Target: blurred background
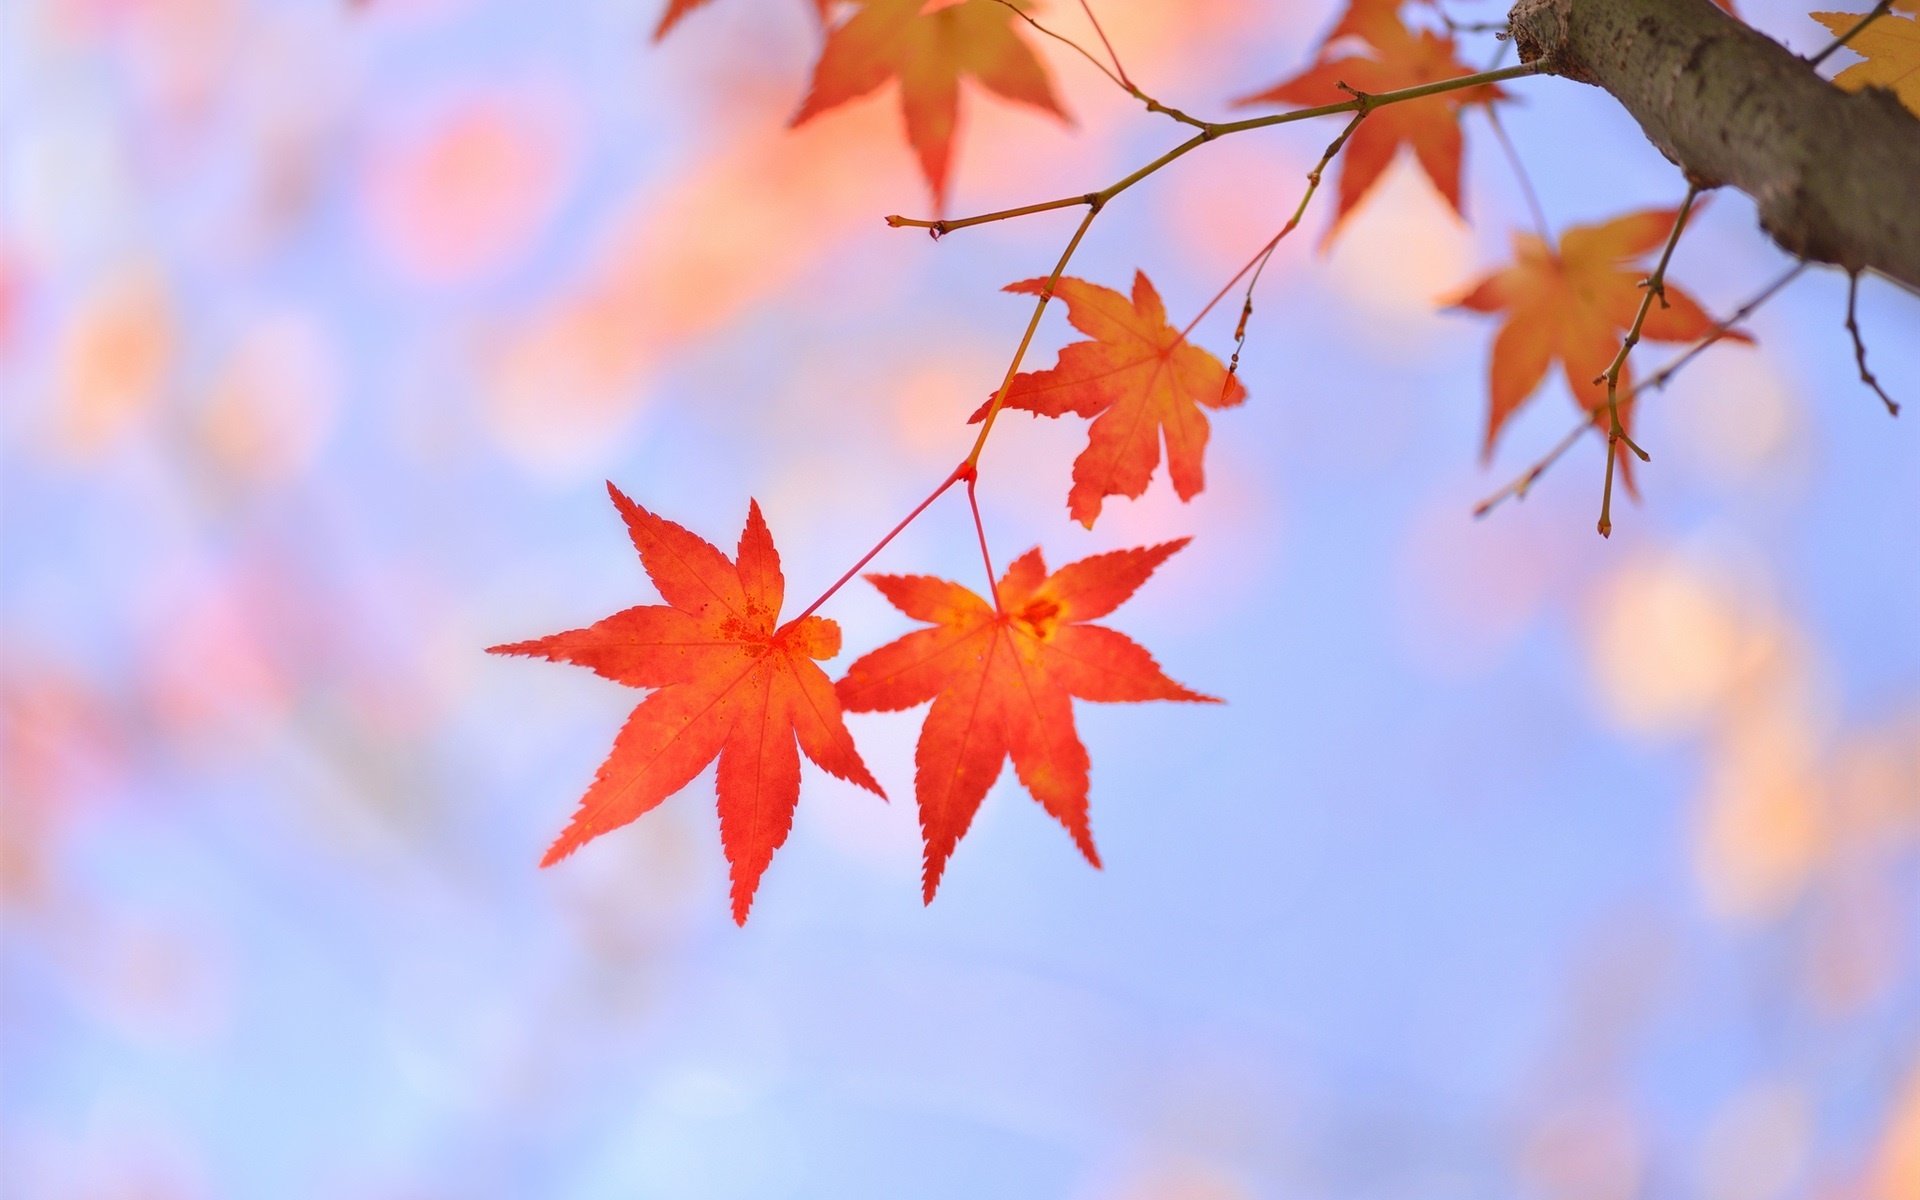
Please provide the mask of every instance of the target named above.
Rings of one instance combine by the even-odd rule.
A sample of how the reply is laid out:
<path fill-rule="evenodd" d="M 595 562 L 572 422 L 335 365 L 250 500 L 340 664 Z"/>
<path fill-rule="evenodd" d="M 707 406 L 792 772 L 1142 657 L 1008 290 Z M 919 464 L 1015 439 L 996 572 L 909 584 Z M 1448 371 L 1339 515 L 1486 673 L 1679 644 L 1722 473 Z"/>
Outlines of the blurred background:
<path fill-rule="evenodd" d="M 1110 621 L 1226 707 L 1079 705 L 1102 872 L 1005 776 L 924 909 L 910 783 L 918 713 L 850 718 L 891 805 L 807 768 L 798 820 L 743 930 L 729 921 L 710 775 L 551 871 L 535 869 L 638 696 L 583 671 L 480 653 L 653 599 L 603 482 L 730 548 L 751 495 L 768 511 L 794 598 L 816 595 L 965 453 L 964 417 L 997 382 L 1031 304 L 995 289 L 1048 268 L 1075 217 L 1054 213 L 932 240 L 879 219 L 927 208 L 892 88 L 788 132 L 821 36 L 802 0 L 716 0 L 655 47 L 658 1 L 8 0 L 0 36 L 5 208 L 0 240 L 4 840 L 0 842 L 0 1193 L 26 1198 L 885 1197 L 1915 1200 L 1920 1170 L 1920 441 L 1859 383 L 1844 327 L 1845 278 L 1811 271 L 1751 321 L 1758 346 L 1716 348 L 1641 408 L 1644 500 L 1596 538 L 1602 448 L 1584 442 L 1521 503 L 1476 522 L 1470 510 L 1566 431 L 1575 411 L 1556 375 L 1481 466 L 1491 322 L 1436 303 L 1504 261 L 1527 210 L 1482 114 L 1467 115 L 1466 225 L 1405 159 L 1324 257 L 1325 202 L 1267 271 L 1242 365 L 1250 402 L 1215 419 L 1206 493 L 1182 506 L 1163 480 L 1085 533 L 1063 511 L 1083 422 L 1003 421 L 983 461 L 982 505 L 1001 560 L 1039 543 L 1053 562 L 1190 533 L 1196 540 Z M 1285 218 L 1332 123 L 1230 138 L 1138 187 L 1101 216 L 1072 270 L 1111 287 L 1146 269 L 1181 324 Z M 1059 45 L 1040 42 L 1074 127 L 966 88 L 951 211 L 960 214 L 1100 187 L 1178 137 Z M 1208 116 L 1301 68 L 1333 14 L 1331 0 L 1107 0 L 1098 6 L 1129 72 L 1160 98 Z M 1532 79 L 1504 118 L 1557 229 L 1680 200 L 1684 183 L 1601 92 Z M 1786 266 L 1738 194 L 1716 194 L 1681 245 L 1670 278 L 1725 314 Z M 1869 279 L 1859 297 L 1873 367 L 1895 398 L 1920 406 L 1920 300 Z M 878 568 L 975 579 L 970 522 L 956 493 L 887 550 Z M 859 654 L 911 624 L 859 584 L 828 606 Z M 1741 0 L 1747 19 L 1801 51 L 1828 38 L 1795 4 Z M 1194 336 L 1224 357 L 1236 314 L 1230 300 Z M 1076 336 L 1051 312 L 1031 364 Z M 1077 5 L 1053 0 L 1040 15 L 1086 38 Z M 1462 19 L 1497 19 L 1505 5 L 1461 0 Z"/>

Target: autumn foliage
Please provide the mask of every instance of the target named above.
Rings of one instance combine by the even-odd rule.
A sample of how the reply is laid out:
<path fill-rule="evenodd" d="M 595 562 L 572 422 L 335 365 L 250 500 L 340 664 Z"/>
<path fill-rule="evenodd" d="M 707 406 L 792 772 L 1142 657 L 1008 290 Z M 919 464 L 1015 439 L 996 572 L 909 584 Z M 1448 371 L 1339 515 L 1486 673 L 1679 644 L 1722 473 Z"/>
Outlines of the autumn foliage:
<path fill-rule="evenodd" d="M 1646 275 L 1634 265 L 1669 240 L 1678 212 L 1666 210 L 1631 214 L 1597 226 L 1571 226 L 1554 248 L 1524 230 L 1513 233 L 1514 263 L 1477 282 L 1453 303 L 1461 309 L 1505 316 L 1493 342 L 1490 371 L 1490 403 L 1483 454 L 1489 459 L 1507 422 L 1537 390 L 1556 361 L 1562 366 L 1570 395 L 1604 430 L 1607 420 L 1604 377 L 1640 307 Z M 1716 324 L 1694 299 L 1669 282 L 1648 312 L 1641 335 L 1652 341 L 1689 342 L 1710 334 Z M 1632 461 L 1624 445 L 1614 447 L 1623 469 Z M 1622 421 L 1630 424 L 1631 399 L 1622 406 Z M 1630 393 L 1630 377 L 1623 366 L 1621 388 Z M 1747 342 L 1747 336 L 1733 331 L 1726 337 Z"/>
<path fill-rule="evenodd" d="M 902 612 L 929 625 L 859 658 L 836 686 L 842 704 L 852 712 L 900 710 L 932 701 L 916 749 L 915 791 L 925 844 L 923 897 L 930 902 L 950 855 L 1009 756 L 1024 787 L 1068 832 L 1090 864 L 1100 866 L 1088 820 L 1089 759 L 1075 729 L 1070 698 L 1093 701 L 1212 700 L 1167 678 L 1148 652 L 1117 631 L 1087 623 L 1118 608 L 1186 539 L 1153 547 L 1096 555 L 1048 574 L 1038 547 L 1017 558 L 1000 580 L 991 603 L 958 584 L 926 576 L 869 575 L 868 579 Z"/>
<path fill-rule="evenodd" d="M 1181 500 L 1189 500 L 1204 488 L 1204 453 L 1210 429 L 1203 409 L 1235 407 L 1244 401 L 1247 392 L 1212 353 L 1193 345 L 1169 323 L 1160 297 L 1144 273 L 1136 273 L 1131 296 L 1075 278 L 1061 278 L 1052 290 L 1066 305 L 1069 322 L 1090 339 L 1064 346 L 1055 368 L 1016 375 L 1000 404 L 1051 418 L 1071 414 L 1090 419 L 1087 448 L 1075 459 L 1067 509 L 1074 520 L 1091 529 L 1107 496 L 1137 497 L 1144 493 L 1158 464 L 1163 439 L 1171 481 Z M 1006 286 L 1008 292 L 1039 295 L 1047 288 L 1048 280 L 1030 279 Z M 968 419 L 981 422 L 993 404 L 991 399 Z"/>
<path fill-rule="evenodd" d="M 799 749 L 824 770 L 884 796 L 852 744 L 831 684 L 815 660 L 837 657 L 842 638 L 836 622 L 810 614 L 779 624 L 785 586 L 777 551 L 757 503 L 751 503 L 735 561 L 691 532 L 642 508 L 610 485 L 609 491 L 652 582 L 668 604 L 629 608 L 586 628 L 491 650 L 575 663 L 626 686 L 653 689 L 628 719 L 568 827 L 547 851 L 541 865 L 555 863 L 591 839 L 629 822 L 681 789 L 717 757 L 722 840 L 731 867 L 733 915 L 743 922 L 762 874 L 789 832 L 800 789 Z"/>
<path fill-rule="evenodd" d="M 1360 0 L 1349 8 L 1326 38 L 1319 60 L 1306 70 L 1263 91 L 1238 99 L 1237 105 L 1286 105 L 1302 107 L 1338 103 L 1358 92 L 1378 94 L 1468 75 L 1473 69 L 1459 60 L 1453 36 L 1428 30 L 1412 31 L 1400 20 L 1398 0 Z M 1433 102 L 1387 108 L 1357 128 L 1346 149 L 1340 175 L 1336 221 L 1329 225 L 1323 241 L 1332 241 L 1341 224 L 1379 180 L 1403 148 L 1410 149 L 1430 181 L 1457 213 L 1463 211 L 1460 183 L 1463 137 L 1459 119 L 1461 111 L 1470 104 L 1490 104 L 1506 94 L 1491 84 L 1449 93 Z M 1335 49 L 1352 43 L 1353 49 L 1343 54 Z"/>
<path fill-rule="evenodd" d="M 959 80 L 968 77 L 1000 96 L 1067 118 L 1037 57 L 1011 26 L 1019 10 L 998 0 L 969 0 L 942 6 L 927 6 L 923 0 L 870 0 L 829 32 L 806 97 L 792 124 L 797 125 L 897 79 L 907 135 L 932 191 L 936 210 L 943 209 L 959 109 Z"/>
<path fill-rule="evenodd" d="M 906 135 L 932 197 L 933 219 L 892 216 L 887 223 L 947 236 L 967 227 L 1065 208 L 1085 214 L 1053 271 L 1005 287 L 1035 301 L 1032 318 L 1001 383 L 969 419 L 979 427 L 969 453 L 921 505 L 799 616 L 781 623 L 784 583 L 768 525 L 753 503 L 735 558 L 611 490 L 662 604 L 637 606 L 579 630 L 493 649 L 578 664 L 649 694 L 632 713 L 544 866 L 657 806 L 718 758 L 717 794 L 735 918 L 743 922 L 773 853 L 787 838 L 801 786 L 800 752 L 829 773 L 884 795 L 862 761 L 842 715 L 929 706 L 916 745 L 914 791 L 924 845 L 923 897 L 930 902 L 962 836 L 1009 758 L 1020 784 L 1064 827 L 1089 863 L 1100 865 L 1088 818 L 1093 767 L 1075 729 L 1072 701 L 1211 700 L 1169 678 L 1142 646 L 1095 622 L 1133 594 L 1187 540 L 1093 556 L 1049 573 L 1037 547 L 992 580 L 990 538 L 972 505 L 991 598 L 932 574 L 868 574 L 894 607 L 927 626 L 858 657 L 837 684 L 817 664 L 840 654 L 840 627 L 815 611 L 936 499 L 962 484 L 973 502 L 981 451 L 1004 410 L 1089 421 L 1065 501 L 1071 519 L 1091 529 L 1109 499 L 1141 497 L 1165 458 L 1172 489 L 1185 502 L 1203 491 L 1210 410 L 1234 409 L 1248 397 L 1234 369 L 1192 339 L 1196 326 L 1235 288 L 1243 288 L 1234 367 L 1264 265 L 1300 221 L 1328 169 L 1338 172 L 1337 197 L 1322 249 L 1405 150 L 1450 207 L 1462 216 L 1463 114 L 1483 109 L 1496 133 L 1505 84 L 1536 72 L 1534 64 L 1476 71 L 1462 60 L 1454 24 L 1421 0 L 1350 0 L 1303 69 L 1233 103 L 1281 113 L 1210 123 L 1159 102 L 1135 84 L 1093 20 L 1106 59 L 1041 24 L 1025 0 L 875 0 L 821 5 L 824 44 L 792 123 L 798 126 L 885 86 L 897 86 Z M 1600 530 L 1605 535 L 1616 468 L 1630 491 L 1636 390 L 1628 359 L 1639 340 L 1706 344 L 1748 337 L 1711 315 L 1667 274 L 1699 187 L 1676 208 L 1637 212 L 1552 236 L 1521 170 L 1537 228 L 1512 233 L 1513 260 L 1456 294 L 1452 307 L 1502 318 L 1492 338 L 1483 453 L 1490 459 L 1512 419 L 1559 367 L 1580 418 L 1607 446 Z M 1186 323 L 1171 317 L 1145 271 L 1136 271 L 1129 294 L 1065 272 L 1082 236 L 1102 210 L 1137 181 L 1223 135 L 1317 117 L 1343 122 L 1287 223 Z M 1170 118 L 1189 139 L 1104 189 L 956 220 L 944 218 L 965 85 L 1067 119 L 1032 39 L 1042 34 L 1067 44 L 1155 115 Z M 1861 29 L 1854 45 L 1867 60 L 1837 77 L 1840 87 L 1886 86 L 1919 107 L 1920 45 L 1911 18 L 1887 15 Z M 1079 334 L 1047 369 L 1021 370 L 1033 337 L 1054 298 Z M 1570 438 L 1500 495 L 1518 496 L 1573 443 Z M 664 35 L 704 0 L 670 0 L 655 35 Z M 1815 14 L 1838 34 L 1859 23 L 1858 14 Z"/>

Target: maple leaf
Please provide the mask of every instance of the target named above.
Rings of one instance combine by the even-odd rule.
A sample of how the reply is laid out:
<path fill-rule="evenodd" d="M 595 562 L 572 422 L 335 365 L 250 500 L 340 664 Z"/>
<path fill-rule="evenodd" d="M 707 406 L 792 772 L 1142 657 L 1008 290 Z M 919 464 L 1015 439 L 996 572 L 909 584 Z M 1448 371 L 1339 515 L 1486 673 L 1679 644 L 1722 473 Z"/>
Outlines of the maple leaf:
<path fill-rule="evenodd" d="M 1329 45 L 1346 36 L 1360 40 L 1373 54 L 1323 58 L 1305 71 L 1266 90 L 1234 100 L 1235 105 L 1280 104 L 1311 106 L 1345 102 L 1353 96 L 1338 85 L 1345 84 L 1363 93 L 1378 94 L 1472 74 L 1474 70 L 1458 59 L 1452 35 L 1409 30 L 1397 14 L 1398 5 L 1374 2 L 1352 4 L 1329 35 Z M 1464 106 L 1504 99 L 1507 94 L 1495 85 L 1481 85 L 1421 100 L 1383 107 L 1369 114 L 1355 130 L 1344 151 L 1339 181 L 1336 220 L 1320 241 L 1323 247 L 1330 244 L 1347 216 L 1377 182 L 1403 146 L 1411 147 L 1424 172 L 1457 214 L 1463 211 L 1460 183 L 1463 140 L 1458 117 Z"/>
<path fill-rule="evenodd" d="M 1556 250 L 1534 235 L 1517 231 L 1513 236 L 1515 263 L 1473 284 L 1451 307 L 1508 314 L 1494 339 L 1490 371 L 1490 407 L 1482 457 L 1490 457 L 1503 426 L 1540 385 L 1553 361 L 1559 359 L 1574 398 L 1603 431 L 1610 428 L 1605 384 L 1593 380 L 1608 370 L 1641 304 L 1645 274 L 1630 265 L 1666 243 L 1678 210 L 1653 210 L 1630 214 L 1599 225 L 1569 227 Z M 1716 322 L 1686 293 L 1667 281 L 1664 305 L 1657 297 L 1648 312 L 1641 336 L 1650 341 L 1693 341 L 1712 331 Z M 1623 367 L 1619 383 L 1619 408 L 1623 425 L 1630 424 L 1630 364 Z M 1630 470 L 1631 459 L 1624 445 L 1618 445 L 1621 466 Z M 1745 334 L 1726 333 L 1727 340 L 1752 341 Z"/>
<path fill-rule="evenodd" d="M 830 31 L 803 104 L 790 123 L 795 127 L 830 109 L 871 92 L 897 76 L 909 142 L 917 153 L 937 209 L 943 211 L 952 145 L 958 120 L 959 79 L 966 74 L 997 95 L 1068 118 L 1052 92 L 1046 69 L 1012 26 L 1016 12 L 1001 0 L 967 0 L 934 8 L 928 0 L 864 0 L 859 10 Z"/>
<path fill-rule="evenodd" d="M 654 689 L 631 713 L 568 826 L 541 859 L 548 867 L 589 841 L 637 818 L 686 786 L 715 756 L 722 842 L 730 867 L 733 918 L 743 924 L 761 876 L 789 832 L 801 782 L 797 745 L 821 769 L 884 796 L 854 747 L 831 682 L 814 660 L 837 657 L 842 637 L 835 621 L 811 615 L 778 625 L 785 584 L 777 552 L 757 503 L 751 503 L 735 560 L 689 531 L 648 511 L 607 485 L 651 580 L 667 604 L 630 607 L 587 628 L 490 648 L 490 652 L 576 663 L 630 687 Z"/>
<path fill-rule="evenodd" d="M 1091 529 L 1108 495 L 1136 498 L 1145 491 L 1159 462 L 1163 432 L 1170 478 L 1181 500 L 1189 500 L 1204 487 L 1203 459 L 1210 426 L 1201 408 L 1229 408 L 1243 403 L 1247 392 L 1214 355 L 1189 343 L 1167 320 L 1163 302 L 1143 272 L 1136 272 L 1131 301 L 1119 292 L 1072 277 L 1059 278 L 1053 293 L 1065 303 L 1070 323 L 1093 340 L 1072 343 L 1061 350 L 1054 368 L 1016 375 L 1003 405 L 1055 418 L 1069 412 L 1092 419 L 1087 448 L 1075 459 L 1068 505 L 1073 518 Z M 1006 286 L 1005 291 L 1036 295 L 1046 286 L 1046 279 L 1030 279 Z M 970 422 L 982 421 L 992 401 L 971 415 Z"/>
<path fill-rule="evenodd" d="M 1906 108 L 1920 117 L 1920 20 L 1885 13 L 1847 41 L 1847 48 L 1862 56 L 1865 61 L 1849 66 L 1834 77 L 1832 83 L 1847 91 L 1857 91 L 1870 86 L 1892 90 Z M 1863 13 L 1815 12 L 1808 15 L 1838 36 L 1857 25 Z M 1902 8 L 1914 7 L 1909 5 L 1895 5 Z"/>
<path fill-rule="evenodd" d="M 1151 547 L 1094 555 L 1049 574 L 1037 547 L 1013 562 L 996 588 L 997 607 L 957 583 L 926 576 L 866 575 L 901 612 L 930 624 L 858 659 L 835 687 L 847 711 L 897 711 L 933 701 L 916 746 L 916 795 L 925 846 L 923 899 L 930 903 L 949 858 L 1008 756 L 1029 793 L 1064 826 L 1091 865 L 1101 865 L 1088 824 L 1089 759 L 1075 729 L 1070 698 L 1107 702 L 1166 700 L 1218 702 L 1168 679 L 1147 651 L 1115 630 L 1085 623 L 1115 610 L 1188 538 Z"/>

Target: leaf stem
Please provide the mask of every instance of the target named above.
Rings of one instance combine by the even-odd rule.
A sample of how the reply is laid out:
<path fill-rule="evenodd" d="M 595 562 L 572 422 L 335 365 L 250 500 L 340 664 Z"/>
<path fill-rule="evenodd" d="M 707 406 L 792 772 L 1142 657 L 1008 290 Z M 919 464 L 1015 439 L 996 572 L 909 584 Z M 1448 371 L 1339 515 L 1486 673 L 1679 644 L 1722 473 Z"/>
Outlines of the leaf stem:
<path fill-rule="evenodd" d="M 1553 241 L 1543 207 L 1529 175 L 1494 106 L 1490 104 L 1485 107 L 1487 119 L 1514 173 L 1532 218 L 1537 236 L 1551 247 Z"/>
<path fill-rule="evenodd" d="M 1080 0 L 1080 6 L 1106 50 L 1121 83 L 1130 90 L 1136 90 L 1133 84 L 1091 6 L 1090 0 Z"/>
<path fill-rule="evenodd" d="M 967 495 L 973 518 L 986 574 L 988 592 L 992 599 L 996 613 L 1001 611 L 1001 604 L 998 592 L 996 578 L 976 494 L 978 475 L 977 470 L 969 469 L 967 476 Z"/>
<path fill-rule="evenodd" d="M 944 481 L 887 533 L 853 565 L 804 610 L 786 624 L 792 624 L 811 615 L 836 593 L 942 495 L 956 483 L 972 477 L 971 464 L 963 464 L 946 477 Z"/>
<path fill-rule="evenodd" d="M 1138 88 L 1127 75 L 1098 21 L 1086 0 L 1081 0 L 1081 5 L 1113 62 L 1112 70 L 1078 42 L 1045 26 L 1010 0 L 996 0 L 1038 32 L 1068 46 L 1083 57 L 1111 81 L 1135 99 L 1141 101 L 1149 111 L 1166 115 L 1181 123 L 1200 128 L 1206 127 L 1209 123 L 1161 103 Z"/>
<path fill-rule="evenodd" d="M 1612 362 L 1603 376 L 1607 389 L 1608 436 L 1609 452 L 1605 474 L 1602 508 L 1597 527 L 1601 536 L 1610 537 L 1612 527 L 1610 508 L 1617 447 L 1622 442 L 1643 461 L 1650 461 L 1650 456 L 1627 435 L 1620 416 L 1618 397 L 1619 381 L 1630 353 L 1640 340 L 1646 318 L 1656 296 L 1666 308 L 1665 274 L 1702 186 L 1690 181 L 1688 190 L 1680 206 L 1660 257 L 1652 273 L 1645 282 L 1643 296 L 1633 322 Z"/>
<path fill-rule="evenodd" d="M 1253 311 L 1253 294 L 1268 262 L 1282 240 L 1298 226 L 1319 186 L 1326 168 L 1366 117 L 1367 111 L 1358 111 L 1328 147 L 1321 158 L 1307 174 L 1307 186 L 1296 208 L 1282 228 L 1235 273 L 1179 333 L 1183 341 L 1240 280 L 1251 271 L 1241 313 L 1235 329 L 1235 346 L 1227 372 L 1228 381 L 1223 383 L 1223 395 L 1237 369 L 1246 337 L 1247 326 Z"/>

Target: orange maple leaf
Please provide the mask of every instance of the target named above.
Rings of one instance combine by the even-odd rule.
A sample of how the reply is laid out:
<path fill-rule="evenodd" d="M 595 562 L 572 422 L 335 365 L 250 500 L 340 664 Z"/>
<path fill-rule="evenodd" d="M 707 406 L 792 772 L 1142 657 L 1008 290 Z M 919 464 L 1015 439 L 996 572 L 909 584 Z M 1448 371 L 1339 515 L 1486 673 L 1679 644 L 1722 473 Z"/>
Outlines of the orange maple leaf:
<path fill-rule="evenodd" d="M 1640 306 L 1646 273 L 1629 265 L 1663 245 L 1671 232 L 1678 210 L 1651 210 L 1627 215 L 1599 225 L 1570 227 L 1556 250 L 1528 232 L 1513 233 L 1515 263 L 1477 282 L 1451 306 L 1482 312 L 1506 312 L 1506 319 L 1494 339 L 1490 371 L 1490 407 L 1482 457 L 1490 457 L 1503 426 L 1540 385 L 1554 359 L 1561 362 L 1574 399 L 1604 431 L 1609 428 L 1606 384 L 1593 381 L 1608 370 Z M 1641 335 L 1650 341 L 1691 341 L 1707 335 L 1717 323 L 1689 296 L 1669 281 L 1649 310 Z M 1628 424 L 1632 409 L 1629 368 L 1623 365 L 1618 391 L 1623 425 Z M 1622 467 L 1630 467 L 1631 459 L 1624 445 L 1616 447 Z M 1725 334 L 1727 340 L 1752 341 L 1744 333 Z"/>
<path fill-rule="evenodd" d="M 1846 47 L 1866 60 L 1847 67 L 1833 78 L 1834 84 L 1846 91 L 1858 91 L 1865 87 L 1874 86 L 1892 90 L 1906 108 L 1920 116 L 1920 20 L 1887 14 L 1879 17 L 1849 40 Z M 1844 34 L 1860 21 L 1862 13 L 1814 12 L 1809 15 L 1836 35 Z M 1894 5 L 1910 9 L 1913 5 Z"/>
<path fill-rule="evenodd" d="M 917 152 L 937 209 L 943 211 L 952 145 L 958 121 L 959 79 L 966 74 L 997 95 L 1067 117 L 1052 91 L 1045 68 L 1012 26 L 1017 14 L 1001 0 L 967 0 L 935 8 L 928 0 L 866 0 L 852 16 L 830 31 L 804 102 L 790 124 L 797 126 L 827 110 L 874 91 L 890 79 L 898 77 L 909 142 Z"/>
<path fill-rule="evenodd" d="M 1264 91 L 1234 100 L 1240 106 L 1268 103 L 1315 106 L 1352 100 L 1341 84 L 1372 95 L 1474 74 L 1474 70 L 1457 58 L 1453 36 L 1425 30 L 1412 31 L 1399 19 L 1396 3 L 1353 3 L 1329 35 L 1329 45 L 1347 36 L 1359 40 L 1373 54 L 1321 59 L 1303 72 Z M 1321 240 L 1323 247 L 1331 242 L 1348 215 L 1385 172 L 1402 146 L 1410 146 L 1426 174 L 1457 214 L 1463 211 L 1460 183 L 1463 140 L 1458 117 L 1464 106 L 1506 98 L 1506 93 L 1494 85 L 1483 85 L 1375 110 L 1360 123 L 1346 146 L 1340 175 L 1336 220 Z"/>
<path fill-rule="evenodd" d="M 1092 339 L 1064 346 L 1053 369 L 1017 374 L 1003 405 L 1055 418 L 1069 412 L 1092 419 L 1087 448 L 1075 459 L 1068 505 L 1073 518 L 1091 529 L 1108 495 L 1136 498 L 1145 491 L 1159 462 L 1163 431 L 1170 477 L 1181 500 L 1189 500 L 1204 488 L 1203 460 L 1210 426 L 1201 408 L 1228 408 L 1243 403 L 1247 391 L 1213 354 L 1190 344 L 1167 320 L 1163 302 L 1143 272 L 1136 272 L 1131 301 L 1119 292 L 1072 277 L 1060 278 L 1053 291 L 1066 304 L 1069 322 Z M 1006 286 L 1006 291 L 1037 295 L 1046 285 L 1045 279 L 1030 279 Z M 982 421 L 991 401 L 973 414 L 970 422 Z"/>
<path fill-rule="evenodd" d="M 895 711 L 933 701 L 916 746 L 916 794 L 925 847 L 923 898 L 930 903 L 949 858 L 1009 755 L 1022 784 L 1062 824 L 1091 865 L 1100 866 L 1088 824 L 1089 758 L 1075 731 L 1070 697 L 1103 702 L 1174 700 L 1218 702 L 1168 679 L 1147 651 L 1117 631 L 1086 623 L 1118 608 L 1187 538 L 1153 547 L 1094 555 L 1049 574 L 1037 547 L 1013 562 L 997 587 L 997 607 L 956 583 L 927 576 L 866 575 L 897 608 L 932 627 L 914 631 L 858 659 L 835 687 L 847 711 Z"/>
<path fill-rule="evenodd" d="M 760 878 L 790 830 L 801 780 L 797 744 L 820 768 L 884 796 L 855 749 L 829 678 L 813 660 L 837 657 L 842 639 L 837 623 L 814 615 L 777 625 L 784 589 L 779 557 L 757 503 L 751 503 L 735 562 L 697 535 L 638 506 L 609 483 L 610 492 L 650 578 L 668 604 L 631 607 L 587 628 L 491 648 L 489 653 L 526 655 L 575 663 L 631 687 L 653 689 L 626 721 L 572 820 L 541 861 L 548 867 L 594 838 L 632 821 L 684 787 L 718 755 L 717 789 L 723 846 L 730 865 L 733 918 L 743 924 Z"/>

